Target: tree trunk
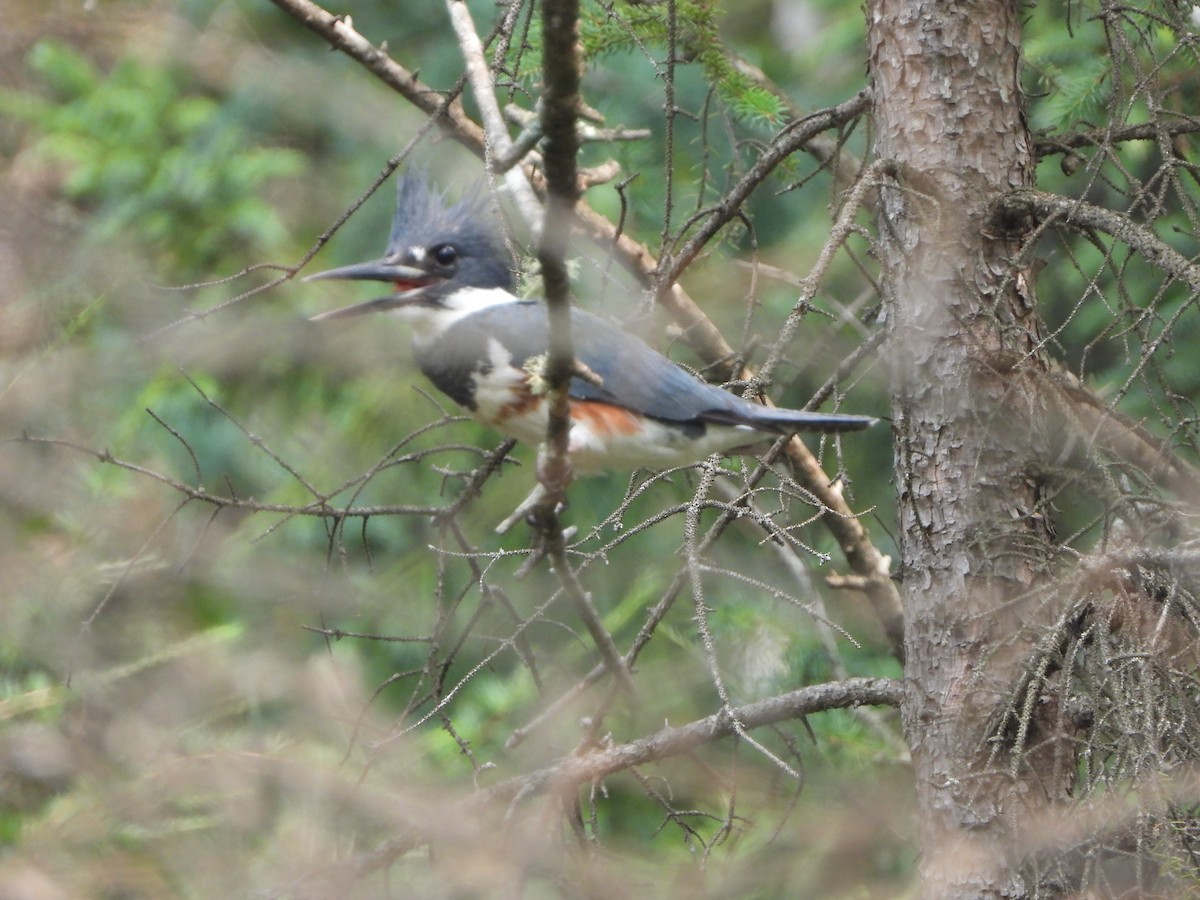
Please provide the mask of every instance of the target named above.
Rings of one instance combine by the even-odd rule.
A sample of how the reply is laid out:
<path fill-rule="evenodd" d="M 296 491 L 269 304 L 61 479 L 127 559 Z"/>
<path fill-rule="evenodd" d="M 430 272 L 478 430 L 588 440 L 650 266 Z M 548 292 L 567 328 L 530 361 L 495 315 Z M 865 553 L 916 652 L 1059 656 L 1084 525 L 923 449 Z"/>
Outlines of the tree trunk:
<path fill-rule="evenodd" d="M 1032 587 L 1045 578 L 1054 545 L 1032 460 L 1041 417 L 1033 384 L 1045 365 L 1037 345 L 1038 324 L 1028 276 L 1014 269 L 1015 243 L 990 219 L 991 204 L 1004 193 L 1033 184 L 1034 162 L 1019 89 L 1020 9 L 1017 3 L 875 0 L 869 11 L 869 47 L 878 158 L 895 161 L 894 181 L 880 189 L 880 240 L 892 333 L 893 401 L 901 539 L 907 681 L 903 710 L 922 823 L 922 876 L 927 897 L 1012 897 L 1030 892 L 1008 851 L 1015 828 L 1032 807 L 1062 793 L 1028 765 L 1016 775 L 989 760 L 988 726 L 1014 686 L 1030 645 L 1019 638 Z"/>

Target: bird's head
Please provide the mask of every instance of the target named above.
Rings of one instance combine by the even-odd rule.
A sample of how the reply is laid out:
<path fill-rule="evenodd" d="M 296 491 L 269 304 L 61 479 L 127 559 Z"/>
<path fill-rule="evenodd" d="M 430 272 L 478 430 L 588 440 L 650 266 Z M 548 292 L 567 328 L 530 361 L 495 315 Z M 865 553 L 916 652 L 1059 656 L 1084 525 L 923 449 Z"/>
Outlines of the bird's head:
<path fill-rule="evenodd" d="M 477 188 L 452 206 L 432 187 L 422 173 L 410 168 L 399 181 L 397 206 L 385 255 L 373 261 L 345 266 L 308 276 L 305 281 L 332 279 L 370 280 L 392 283 L 393 289 L 389 295 L 313 316 L 314 322 L 378 311 L 393 311 L 416 324 L 443 327 L 453 318 L 511 293 L 514 286 L 513 261 L 498 233 L 494 208 L 485 192 Z"/>

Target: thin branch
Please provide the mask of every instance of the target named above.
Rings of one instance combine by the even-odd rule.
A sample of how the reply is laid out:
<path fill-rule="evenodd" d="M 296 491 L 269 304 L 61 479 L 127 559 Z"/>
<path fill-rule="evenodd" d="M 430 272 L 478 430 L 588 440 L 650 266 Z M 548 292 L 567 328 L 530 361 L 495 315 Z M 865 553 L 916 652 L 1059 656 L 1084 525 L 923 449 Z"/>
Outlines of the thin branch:
<path fill-rule="evenodd" d="M 786 444 L 784 450 L 794 478 L 803 488 L 812 493 L 826 509 L 822 521 L 838 543 L 847 563 L 854 572 L 865 579 L 867 597 L 890 642 L 893 654 L 903 662 L 903 608 L 898 589 L 891 578 L 891 559 L 880 552 L 872 541 L 861 521 L 845 501 L 841 483 L 831 481 L 817 459 L 800 438 L 793 436 Z"/>
<path fill-rule="evenodd" d="M 538 257 L 545 289 L 550 343 L 544 374 L 549 387 L 550 412 L 546 443 L 545 472 L 539 472 L 539 478 L 550 493 L 542 507 L 552 513 L 569 479 L 567 451 L 570 422 L 567 390 L 577 367 L 570 331 L 570 283 L 565 261 L 568 235 L 578 195 L 576 160 L 579 148 L 576 120 L 579 107 L 580 61 L 578 54 L 578 0 L 543 0 L 543 80 L 545 87 L 541 112 L 542 129 L 545 136 L 545 171 L 548 200 L 545 229 L 538 247 Z"/>
<path fill-rule="evenodd" d="M 579 107 L 578 0 L 545 0 L 543 7 L 543 81 L 546 87 L 541 106 L 542 131 L 545 137 L 544 159 L 548 197 L 545 225 L 537 248 L 545 290 L 549 332 L 549 344 L 544 370 L 548 391 L 549 412 L 546 439 L 538 453 L 538 488 L 518 510 L 529 509 L 543 548 L 567 595 L 596 644 L 606 668 L 626 691 L 633 693 L 633 682 L 612 638 L 567 559 L 564 534 L 557 514 L 571 477 L 568 449 L 570 427 L 569 384 L 578 371 L 570 331 L 571 320 L 570 283 L 564 257 L 578 191 L 576 160 L 579 144 L 576 122 Z M 497 108 L 495 114 L 502 129 L 504 124 Z M 505 130 L 503 151 L 510 146 Z M 500 528 L 504 531 L 512 520 L 511 516 Z"/>
<path fill-rule="evenodd" d="M 333 517 L 338 519 L 393 515 L 438 516 L 444 512 L 444 508 L 431 506 L 385 505 L 365 507 L 338 507 L 330 504 L 327 498 L 319 498 L 308 504 L 300 505 L 269 503 L 246 498 L 213 494 L 201 485 L 190 485 L 146 467 L 115 457 L 107 450 L 98 450 L 64 439 L 24 435 L 4 441 L 58 446 L 91 456 L 101 462 L 144 476 L 167 486 L 184 496 L 188 500 L 196 500 L 217 507 L 245 510 L 251 512 L 277 513 L 295 516 Z"/>
<path fill-rule="evenodd" d="M 801 148 L 821 164 L 830 168 L 839 189 L 849 188 L 855 181 L 863 165 L 862 160 L 844 148 L 841 140 L 822 134 L 816 134 Z M 796 102 L 759 68 L 727 47 L 723 47 L 722 52 L 732 67 L 760 88 L 767 91 L 780 102 L 788 118 L 794 121 L 805 121 L 807 116 Z M 868 105 L 870 101 L 869 93 L 864 89 Z M 873 207 L 873 199 L 868 199 L 868 207 Z"/>
<path fill-rule="evenodd" d="M 750 170 L 712 209 L 706 221 L 679 251 L 670 260 L 662 274 L 663 284 L 673 284 L 709 241 L 727 224 L 739 215 L 746 200 L 754 189 L 763 181 L 789 156 L 826 131 L 843 126 L 859 116 L 868 108 L 869 94 L 864 90 L 841 104 L 812 114 L 789 124 L 756 161 Z"/>
<path fill-rule="evenodd" d="M 1019 213 L 1022 207 L 1034 210 L 1040 218 L 1053 218 L 1078 229 L 1093 229 L 1109 235 L 1139 253 L 1148 263 L 1189 287 L 1194 294 L 1200 294 L 1200 264 L 1186 258 L 1146 227 L 1135 222 L 1127 216 L 1083 201 L 1032 190 L 1024 190 L 1011 193 L 1001 200 L 998 207 L 1006 217 Z"/>
<path fill-rule="evenodd" d="M 880 177 L 894 170 L 894 164 L 887 160 L 879 160 L 871 165 L 848 193 L 833 227 L 816 261 L 807 275 L 801 279 L 799 295 L 781 329 L 779 335 L 760 370 L 759 377 L 769 379 L 793 336 L 803 314 L 810 307 L 818 288 L 824 279 L 836 253 L 845 243 L 854 229 L 854 221 L 868 194 L 875 190 Z"/>
<path fill-rule="evenodd" d="M 815 685 L 727 710 L 679 727 L 666 727 L 656 733 L 631 742 L 569 757 L 552 766 L 505 781 L 482 792 L 476 801 L 491 802 L 514 797 L 518 794 L 550 788 L 565 791 L 602 779 L 617 772 L 695 750 L 704 745 L 735 734 L 739 727 L 748 730 L 799 718 L 826 710 L 862 706 L 900 706 L 904 687 L 900 681 L 882 678 L 852 678 L 843 681 Z"/>
<path fill-rule="evenodd" d="M 1108 146 L 1130 141 L 1159 139 L 1163 133 L 1171 137 L 1200 132 L 1200 118 L 1188 116 L 1166 124 L 1157 120 L 1114 129 L 1078 132 L 1042 137 L 1035 141 L 1035 151 L 1039 159 L 1055 154 L 1092 146 Z"/>
<path fill-rule="evenodd" d="M 793 475 L 806 486 L 812 481 L 814 502 L 824 503 L 824 521 L 839 539 L 848 561 L 863 578 L 865 590 L 892 644 L 893 653 L 900 659 L 903 653 L 903 621 L 898 593 L 890 578 L 890 558 L 881 555 L 870 541 L 861 523 L 849 510 L 838 488 L 834 487 L 802 441 L 795 439 L 785 449 L 790 451 L 794 443 L 803 466 L 793 462 Z M 526 724 L 514 730 L 506 742 L 506 749 L 512 749 L 561 713 L 585 692 L 601 680 L 608 670 L 604 664 L 597 664 L 578 682 L 546 706 Z M 646 617 L 623 659 L 625 666 L 631 668 L 688 583 L 688 568 L 685 564 L 676 573 Z M 704 506 L 722 510 L 696 548 L 696 553 L 702 555 L 718 540 L 728 526 L 741 519 L 743 512 L 741 507 L 710 500 Z M 746 489 L 752 489 L 772 469 L 767 461 L 759 464 L 746 480 Z M 674 509 L 673 513 L 686 511 L 696 500 Z"/>

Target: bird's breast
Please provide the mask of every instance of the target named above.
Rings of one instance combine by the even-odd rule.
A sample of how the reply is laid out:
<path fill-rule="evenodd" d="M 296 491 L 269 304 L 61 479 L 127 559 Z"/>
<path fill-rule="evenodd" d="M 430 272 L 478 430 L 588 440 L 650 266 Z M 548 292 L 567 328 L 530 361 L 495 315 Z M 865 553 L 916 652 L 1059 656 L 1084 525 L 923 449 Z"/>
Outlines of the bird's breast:
<path fill-rule="evenodd" d="M 568 441 L 568 451 L 574 470 L 582 474 L 611 470 L 626 470 L 640 468 L 669 468 L 698 462 L 717 452 L 723 452 L 760 441 L 761 435 L 745 427 L 664 422 L 614 404 L 577 398 L 569 400 L 568 406 L 571 422 Z M 506 374 L 491 373 L 478 380 L 475 418 L 529 445 L 536 446 L 545 441 L 549 415 L 549 397 L 531 388 L 531 379 L 515 377 L 517 371 L 510 368 Z"/>

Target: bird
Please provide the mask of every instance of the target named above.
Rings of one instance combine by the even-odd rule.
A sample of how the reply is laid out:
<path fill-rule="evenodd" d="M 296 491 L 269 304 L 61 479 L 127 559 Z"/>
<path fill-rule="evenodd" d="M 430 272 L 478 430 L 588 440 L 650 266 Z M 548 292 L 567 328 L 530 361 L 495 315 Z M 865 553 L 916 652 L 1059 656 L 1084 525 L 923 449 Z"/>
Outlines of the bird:
<path fill-rule="evenodd" d="M 504 243 L 490 198 L 478 187 L 451 204 L 419 169 L 410 166 L 399 180 L 396 209 L 383 258 L 311 274 L 305 282 L 336 279 L 375 281 L 392 285 L 387 295 L 311 316 L 321 322 L 379 312 L 392 314 L 410 325 L 416 365 L 435 387 L 479 421 L 525 443 L 538 447 L 546 440 L 549 398 L 542 372 L 548 354 L 549 326 L 544 303 L 516 296 L 515 261 Z M 761 405 L 701 379 L 609 320 L 574 306 L 570 310 L 570 332 L 577 364 L 568 389 L 570 422 L 567 452 L 572 471 L 583 474 L 618 469 L 666 469 L 695 463 L 776 437 L 801 432 L 843 432 L 864 429 L 877 421 L 871 416 L 809 412 Z"/>

